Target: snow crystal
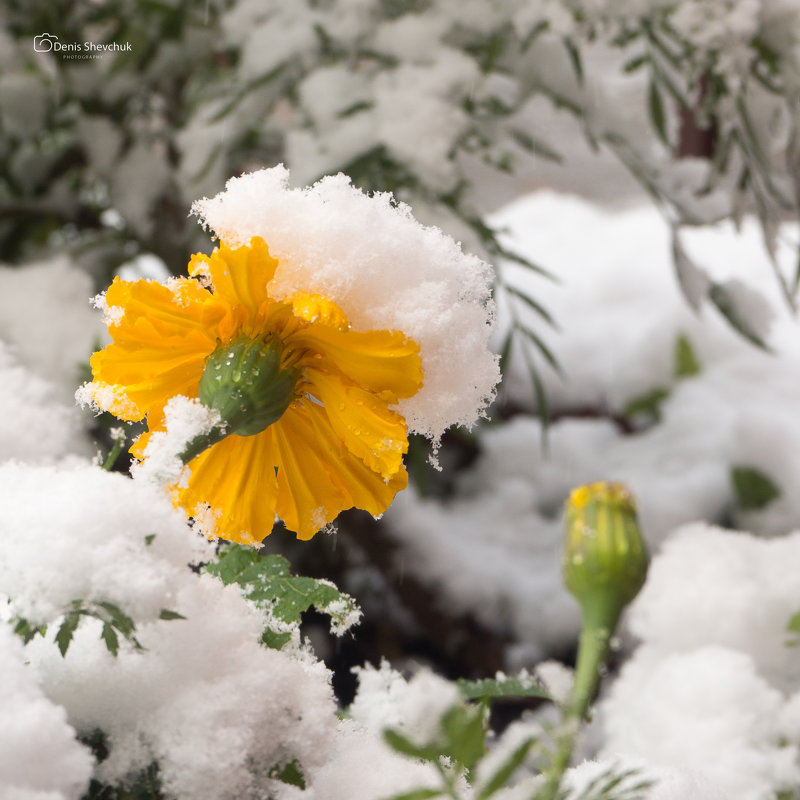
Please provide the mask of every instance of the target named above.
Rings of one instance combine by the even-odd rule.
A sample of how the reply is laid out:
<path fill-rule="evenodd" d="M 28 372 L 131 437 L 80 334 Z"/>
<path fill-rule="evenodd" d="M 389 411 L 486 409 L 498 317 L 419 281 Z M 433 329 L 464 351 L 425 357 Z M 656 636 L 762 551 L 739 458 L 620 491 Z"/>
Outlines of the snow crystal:
<path fill-rule="evenodd" d="M 280 262 L 272 291 L 277 298 L 289 297 L 300 290 L 327 295 L 343 308 L 355 330 L 384 329 L 401 330 L 420 345 L 425 385 L 414 397 L 400 401 L 398 409 L 412 430 L 437 439 L 450 424 L 471 425 L 492 398 L 499 375 L 496 358 L 487 348 L 493 313 L 490 296 L 491 268 L 474 256 L 465 255 L 455 242 L 437 229 L 426 228 L 415 221 L 408 206 L 395 204 L 388 193 L 369 197 L 351 186 L 346 175 L 325 178 L 308 189 L 288 189 L 288 171 L 280 166 L 231 179 L 223 193 L 194 203 L 193 212 L 227 244 L 235 247 L 248 243 L 253 236 L 262 236 Z"/>
<path fill-rule="evenodd" d="M 131 468 L 131 474 L 134 479 L 152 482 L 165 486 L 186 486 L 188 481 L 188 467 L 185 467 L 180 455 L 191 441 L 197 437 L 211 432 L 221 419 L 218 412 L 205 406 L 197 399 L 177 396 L 169 399 L 164 409 L 164 430 L 151 433 L 140 462 L 133 464 Z"/>
<path fill-rule="evenodd" d="M 6 624 L 0 623 L 0 712 L 0 796 L 15 800 L 78 800 L 87 790 L 94 760 L 89 752 L 76 741 L 75 732 L 67 722 L 65 711 L 49 701 L 36 684 L 34 671 L 23 663 L 25 656 L 21 643 Z"/>
<path fill-rule="evenodd" d="M 353 670 L 358 677 L 359 691 L 349 709 L 351 718 L 378 734 L 387 728 L 397 728 L 414 741 L 424 745 L 437 737 L 441 716 L 461 699 L 456 686 L 426 669 L 421 669 L 408 681 L 384 660 L 378 669 L 368 665 L 362 668 L 357 667 Z"/>

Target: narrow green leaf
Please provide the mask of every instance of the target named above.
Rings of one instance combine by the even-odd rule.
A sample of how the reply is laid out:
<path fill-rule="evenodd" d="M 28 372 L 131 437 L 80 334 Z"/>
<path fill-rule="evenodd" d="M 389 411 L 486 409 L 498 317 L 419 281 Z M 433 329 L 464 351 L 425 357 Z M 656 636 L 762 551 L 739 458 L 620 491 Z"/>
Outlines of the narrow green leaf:
<path fill-rule="evenodd" d="M 564 37 L 562 41 L 567 51 L 574 73 L 579 84 L 583 84 L 584 80 L 584 72 L 580 53 L 574 42 L 569 37 Z"/>
<path fill-rule="evenodd" d="M 503 344 L 501 348 L 499 365 L 501 374 L 505 376 L 508 365 L 513 343 L 513 331 L 509 330 L 508 334 L 505 337 Z"/>
<path fill-rule="evenodd" d="M 549 323 L 554 329 L 559 329 L 549 312 L 539 303 L 527 294 L 523 292 L 519 289 L 504 283 L 503 288 L 510 294 L 521 301 Z"/>
<path fill-rule="evenodd" d="M 386 800 L 429 800 L 429 798 L 442 797 L 442 791 L 438 789 L 431 789 L 421 788 L 412 791 L 391 796 Z"/>
<path fill-rule="evenodd" d="M 187 618 L 180 613 L 170 610 L 166 609 L 162 609 L 159 615 L 159 619 L 164 620 L 184 620 Z"/>
<path fill-rule="evenodd" d="M 533 676 L 523 674 L 522 676 L 497 679 L 465 680 L 461 679 L 456 682 L 461 695 L 466 699 L 476 700 L 481 699 L 493 699 L 501 697 L 536 697 L 544 699 L 552 699 L 542 684 Z"/>
<path fill-rule="evenodd" d="M 723 284 L 716 283 L 712 286 L 707 296 L 723 316 L 738 333 L 753 344 L 770 353 L 770 349 L 747 315 L 728 288 Z"/>
<path fill-rule="evenodd" d="M 756 468 L 743 466 L 733 466 L 729 472 L 739 507 L 744 510 L 758 510 L 763 508 L 781 495 L 781 491 L 767 475 Z"/>
<path fill-rule="evenodd" d="M 105 643 L 108 650 L 114 657 L 118 657 L 119 647 L 119 640 L 115 631 L 112 625 L 108 623 L 104 623 L 102 631 L 101 637 Z"/>
<path fill-rule="evenodd" d="M 532 746 L 536 740 L 532 737 L 526 739 L 515 748 L 505 761 L 502 762 L 489 779 L 478 792 L 477 796 L 477 800 L 485 800 L 506 785 L 513 774 L 520 766 L 524 761 Z"/>
<path fill-rule="evenodd" d="M 534 344 L 537 349 L 544 357 L 549 364 L 557 373 L 561 374 L 561 368 L 555 356 L 551 350 L 537 334 L 525 326 L 520 324 L 516 327 L 522 335 Z"/>
<path fill-rule="evenodd" d="M 701 367 L 690 341 L 684 334 L 681 334 L 676 341 L 675 349 L 674 368 L 674 373 L 676 378 L 686 378 L 696 375 L 701 372 Z"/>
<path fill-rule="evenodd" d="M 670 146 L 666 123 L 666 116 L 661 95 L 655 80 L 651 78 L 648 89 L 648 106 L 651 120 L 658 135 L 666 147 Z"/>
<path fill-rule="evenodd" d="M 80 608 L 73 608 L 65 617 L 56 634 L 55 640 L 63 657 L 65 656 L 73 637 L 75 631 L 79 623 L 82 612 Z"/>
<path fill-rule="evenodd" d="M 561 164 L 564 160 L 563 156 L 557 151 L 551 147 L 549 143 L 544 142 L 537 138 L 518 128 L 511 128 L 508 132 L 518 145 L 531 154 L 537 156 L 542 157 L 552 162 Z"/>
<path fill-rule="evenodd" d="M 397 752 L 415 758 L 429 761 L 437 759 L 440 753 L 438 749 L 434 747 L 417 745 L 397 730 L 389 728 L 383 734 L 385 740 L 389 746 Z"/>
<path fill-rule="evenodd" d="M 632 73 L 638 70 L 649 61 L 649 56 L 646 54 L 642 54 L 627 61 L 623 66 L 623 71 L 628 74 Z"/>

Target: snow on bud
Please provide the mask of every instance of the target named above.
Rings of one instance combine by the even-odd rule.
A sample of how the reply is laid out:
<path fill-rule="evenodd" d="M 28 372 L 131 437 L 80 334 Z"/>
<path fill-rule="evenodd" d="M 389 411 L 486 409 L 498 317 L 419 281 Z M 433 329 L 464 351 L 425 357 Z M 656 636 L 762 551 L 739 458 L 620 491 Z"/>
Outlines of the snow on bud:
<path fill-rule="evenodd" d="M 632 601 L 644 583 L 647 571 L 648 558 L 637 520 L 635 502 L 623 484 L 601 482 L 573 489 L 566 506 L 566 543 L 563 560 L 563 572 L 567 587 L 580 603 L 586 623 L 602 624 L 613 629 L 623 608 Z"/>

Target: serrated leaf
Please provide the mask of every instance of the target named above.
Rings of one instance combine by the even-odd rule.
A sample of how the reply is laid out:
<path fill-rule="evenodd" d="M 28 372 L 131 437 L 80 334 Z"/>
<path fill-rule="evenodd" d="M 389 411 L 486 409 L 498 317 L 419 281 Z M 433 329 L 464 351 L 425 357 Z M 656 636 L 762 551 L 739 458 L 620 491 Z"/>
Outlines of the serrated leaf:
<path fill-rule="evenodd" d="M 294 759 L 286 764 L 273 766 L 269 771 L 269 777 L 273 778 L 287 784 L 292 785 L 304 790 L 306 787 L 306 781 L 299 763 L 296 759 Z"/>
<path fill-rule="evenodd" d="M 666 123 L 666 116 L 661 95 L 655 80 L 651 78 L 648 89 L 648 107 L 651 120 L 656 131 L 659 137 L 666 147 L 670 146 Z"/>
<path fill-rule="evenodd" d="M 758 510 L 763 508 L 781 495 L 781 491 L 766 473 L 752 467 L 736 466 L 731 468 L 730 474 L 739 507 L 744 510 Z"/>
<path fill-rule="evenodd" d="M 71 642 L 80 620 L 81 612 L 80 608 L 73 608 L 65 617 L 56 634 L 55 640 L 61 653 L 64 658 Z"/>
<path fill-rule="evenodd" d="M 485 800 L 506 785 L 513 774 L 524 761 L 536 739 L 532 737 L 521 742 L 499 766 L 477 793 L 477 800 Z"/>
<path fill-rule="evenodd" d="M 281 622 L 294 625 L 301 621 L 301 615 L 312 606 L 325 613 L 342 626 L 357 609 L 355 601 L 327 581 L 291 575 L 289 562 L 283 557 L 275 554 L 262 556 L 252 548 L 231 544 L 221 551 L 217 561 L 205 566 L 206 571 L 219 577 L 226 585 L 236 583 L 246 598 Z M 269 646 L 278 649 L 291 638 L 290 634 L 280 630 L 264 634 L 262 641 Z"/>
<path fill-rule="evenodd" d="M 127 639 L 131 638 L 136 629 L 134 621 L 116 605 L 107 601 L 98 601 L 93 604 L 104 610 L 110 618 L 111 624 Z M 94 616 L 98 616 L 91 612 L 89 612 Z"/>
<path fill-rule="evenodd" d="M 536 697 L 548 700 L 552 699 L 544 687 L 534 676 L 523 676 L 517 677 L 509 677 L 500 679 L 460 680 L 456 681 L 457 686 L 463 698 L 474 700 L 493 699 L 501 697 Z"/>
<path fill-rule="evenodd" d="M 486 736 L 488 728 L 484 704 L 473 706 L 455 705 L 442 716 L 441 727 L 445 740 L 444 754 L 450 757 L 456 762 L 471 770 L 486 751 Z"/>
<path fill-rule="evenodd" d="M 689 339 L 685 335 L 681 334 L 676 341 L 675 350 L 675 360 L 674 373 L 676 378 L 687 378 L 699 374 L 701 370 L 701 366 Z"/>
<path fill-rule="evenodd" d="M 47 625 L 35 626 L 26 619 L 19 617 L 11 621 L 14 623 L 13 632 L 22 639 L 24 644 L 28 643 L 37 635 L 44 635 L 47 629 Z"/>
<path fill-rule="evenodd" d="M 291 640 L 291 633 L 275 631 L 270 628 L 264 630 L 261 639 L 262 643 L 272 649 L 280 650 L 281 648 Z"/>
<path fill-rule="evenodd" d="M 168 621 L 173 620 L 184 620 L 187 618 L 179 613 L 168 609 L 162 609 L 159 615 L 159 619 Z"/>
<path fill-rule="evenodd" d="M 104 622 L 101 637 L 105 643 L 108 650 L 114 657 L 118 657 L 119 647 L 119 640 L 115 631 L 112 625 Z"/>

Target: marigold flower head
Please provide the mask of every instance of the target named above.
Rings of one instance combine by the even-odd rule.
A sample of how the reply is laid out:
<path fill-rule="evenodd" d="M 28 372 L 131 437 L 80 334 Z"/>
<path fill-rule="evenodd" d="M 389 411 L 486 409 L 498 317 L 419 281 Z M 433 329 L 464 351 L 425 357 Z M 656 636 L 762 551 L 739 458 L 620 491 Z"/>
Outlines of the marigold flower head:
<path fill-rule="evenodd" d="M 187 277 L 160 282 L 114 280 L 103 298 L 112 343 L 92 357 L 93 382 L 82 388 L 81 397 L 127 421 L 147 419 L 148 430 L 130 450 L 138 458 L 146 460 L 148 444 L 166 428 L 167 404 L 176 397 L 196 398 L 222 420 L 209 438 L 191 443 L 183 454 L 190 473 L 172 486 L 173 499 L 211 535 L 253 544 L 270 533 L 276 516 L 305 540 L 347 508 L 357 507 L 379 517 L 408 481 L 403 461 L 409 428 L 437 438 L 450 422 L 472 422 L 492 396 L 497 376 L 496 360 L 486 348 L 491 318 L 485 264 L 466 256 L 441 232 L 423 227 L 386 198 L 368 198 L 337 177 L 327 191 L 287 189 L 287 172 L 279 167 L 229 182 L 228 191 L 195 209 L 208 221 L 214 214 L 241 219 L 240 229 L 223 224 L 222 243 L 211 255 L 193 255 Z M 429 270 L 432 281 L 418 293 L 417 307 L 410 306 L 409 277 L 396 257 L 397 234 L 405 234 L 412 282 Z M 462 328 L 472 333 L 447 351 L 441 323 L 460 319 L 452 304 L 460 296 Z M 449 368 L 467 372 L 459 381 L 470 388 L 470 412 L 457 382 L 445 387 L 440 378 Z M 400 296 L 385 296 L 375 283 L 375 272 L 394 278 Z M 333 239 L 330 235 L 330 207 L 344 207 Z M 438 285 L 434 279 L 441 258 L 450 255 Z M 457 283 L 446 271 L 455 264 L 462 268 Z M 372 251 L 362 247 L 371 236 Z M 261 232 L 277 241 L 268 245 Z"/>

